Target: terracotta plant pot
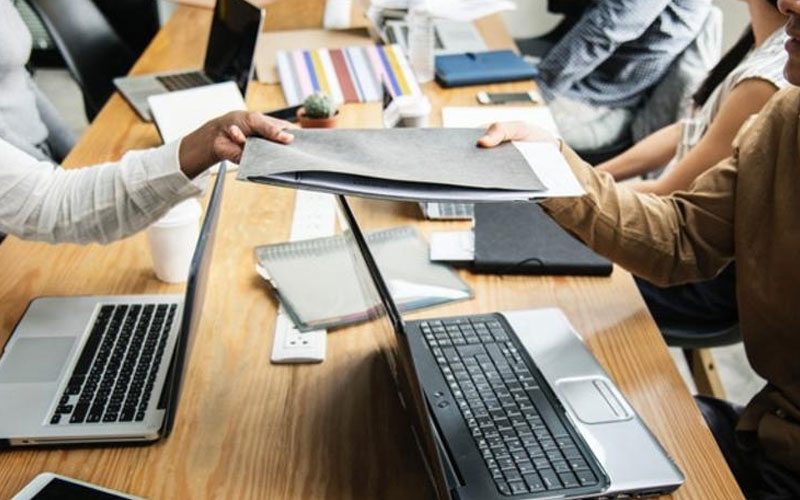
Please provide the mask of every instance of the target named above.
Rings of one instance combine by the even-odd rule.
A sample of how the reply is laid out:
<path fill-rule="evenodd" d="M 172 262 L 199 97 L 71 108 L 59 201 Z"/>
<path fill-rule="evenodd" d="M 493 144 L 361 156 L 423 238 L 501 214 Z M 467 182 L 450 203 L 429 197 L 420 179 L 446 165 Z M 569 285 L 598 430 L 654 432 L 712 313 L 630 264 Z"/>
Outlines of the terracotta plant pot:
<path fill-rule="evenodd" d="M 336 114 L 332 117 L 326 118 L 310 118 L 306 116 L 304 108 L 302 107 L 298 109 L 297 114 L 298 122 L 302 128 L 335 128 L 338 120 L 339 111 L 337 110 Z"/>

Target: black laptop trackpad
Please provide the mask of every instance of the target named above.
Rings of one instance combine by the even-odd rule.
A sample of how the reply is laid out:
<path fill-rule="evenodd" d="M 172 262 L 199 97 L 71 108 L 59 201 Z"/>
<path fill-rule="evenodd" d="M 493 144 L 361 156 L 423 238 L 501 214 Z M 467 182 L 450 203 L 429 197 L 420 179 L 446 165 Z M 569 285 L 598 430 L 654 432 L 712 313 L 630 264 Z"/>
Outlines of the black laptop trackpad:
<path fill-rule="evenodd" d="M 588 424 L 594 424 L 607 423 L 629 419 L 632 415 L 620 398 L 605 380 L 598 378 L 587 378 L 558 381 L 557 386 L 562 398 L 581 422 Z"/>

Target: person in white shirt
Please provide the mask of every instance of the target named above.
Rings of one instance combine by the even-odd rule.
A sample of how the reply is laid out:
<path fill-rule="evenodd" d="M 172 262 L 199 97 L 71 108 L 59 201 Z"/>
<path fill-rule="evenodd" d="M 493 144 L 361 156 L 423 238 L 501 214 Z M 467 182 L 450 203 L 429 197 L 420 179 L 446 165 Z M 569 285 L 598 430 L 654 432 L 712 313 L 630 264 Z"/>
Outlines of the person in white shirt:
<path fill-rule="evenodd" d="M 119 162 L 107 163 L 84 168 L 67 170 L 48 162 L 38 160 L 0 138 L 0 232 L 14 235 L 23 239 L 38 240 L 54 243 L 66 242 L 83 244 L 93 242 L 106 243 L 123 238 L 146 227 L 166 213 L 172 206 L 201 192 L 190 180 L 222 160 L 239 161 L 247 136 L 260 136 L 279 143 L 289 143 L 293 137 L 286 129 L 294 126 L 289 123 L 254 113 L 240 111 L 227 114 L 210 121 L 179 141 L 149 150 L 127 152 Z"/>

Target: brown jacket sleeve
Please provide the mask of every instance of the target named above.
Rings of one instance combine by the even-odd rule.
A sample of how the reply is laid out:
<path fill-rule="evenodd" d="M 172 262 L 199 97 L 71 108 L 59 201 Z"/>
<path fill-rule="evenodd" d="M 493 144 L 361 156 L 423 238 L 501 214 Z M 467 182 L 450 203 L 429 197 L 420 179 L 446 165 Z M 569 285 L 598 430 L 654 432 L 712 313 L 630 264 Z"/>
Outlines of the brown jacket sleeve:
<path fill-rule="evenodd" d="M 597 252 L 616 262 L 635 274 L 662 286 L 713 278 L 733 259 L 734 245 L 733 225 L 737 172 L 735 167 L 736 157 L 724 161 L 698 178 L 688 192 L 677 193 L 669 197 L 641 194 L 623 185 L 617 184 L 609 174 L 597 172 L 568 148 L 564 147 L 564 156 L 588 194 L 578 198 L 556 198 L 542 202 L 542 207 L 563 227 L 575 235 Z"/>

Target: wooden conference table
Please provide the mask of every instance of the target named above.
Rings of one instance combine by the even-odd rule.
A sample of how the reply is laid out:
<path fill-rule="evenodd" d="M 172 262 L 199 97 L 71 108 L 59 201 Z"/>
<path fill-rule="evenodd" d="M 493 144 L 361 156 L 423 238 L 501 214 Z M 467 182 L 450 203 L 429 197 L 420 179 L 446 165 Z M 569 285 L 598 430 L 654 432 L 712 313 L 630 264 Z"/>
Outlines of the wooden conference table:
<path fill-rule="evenodd" d="M 329 333 L 326 361 L 316 365 L 271 365 L 270 357 L 277 304 L 254 271 L 252 249 L 257 245 L 287 240 L 295 195 L 291 190 L 235 182 L 231 174 L 226 187 L 206 303 L 186 378 L 175 429 L 169 439 L 143 447 L 0 451 L 0 498 L 8 498 L 41 471 L 51 471 L 153 499 L 180 498 L 430 498 L 431 490 L 386 365 L 378 349 L 391 339 L 376 335 L 368 324 Z M 424 312 L 428 316 L 552 306 L 562 308 L 598 358 L 686 474 L 686 482 L 672 497 L 678 499 L 742 498 L 740 492 L 677 371 L 629 273 L 617 267 L 610 278 L 479 276 L 461 272 L 475 290 L 476 299 Z M 183 285 L 166 285 L 154 277 L 144 234 L 106 246 L 51 245 L 8 238 L 0 247 L 0 343 L 5 341 L 30 300 L 42 295 L 181 293 Z M 154 125 L 143 123 L 117 94 L 108 103 L 66 161 L 71 167 L 118 159 L 126 151 L 160 144 Z M 201 65 L 210 19 L 210 10 L 180 6 L 132 71 L 139 73 Z M 422 222 L 414 204 L 355 200 L 355 212 L 368 228 L 414 223 L 424 232 L 462 227 L 454 223 Z M 431 83 L 424 87 L 434 106 L 433 123 L 438 125 L 441 105 L 473 105 L 476 88 L 443 90 Z M 341 126 L 357 127 L 380 126 L 380 107 L 372 104 L 344 106 Z M 263 111 L 284 105 L 279 87 L 255 84 L 247 95 L 250 109 Z M 487 18 L 478 24 L 491 47 L 508 47 L 511 41 L 498 18 Z M 527 90 L 530 82 L 486 87 L 492 91 Z M 271 26 L 281 25 L 273 16 Z"/>

